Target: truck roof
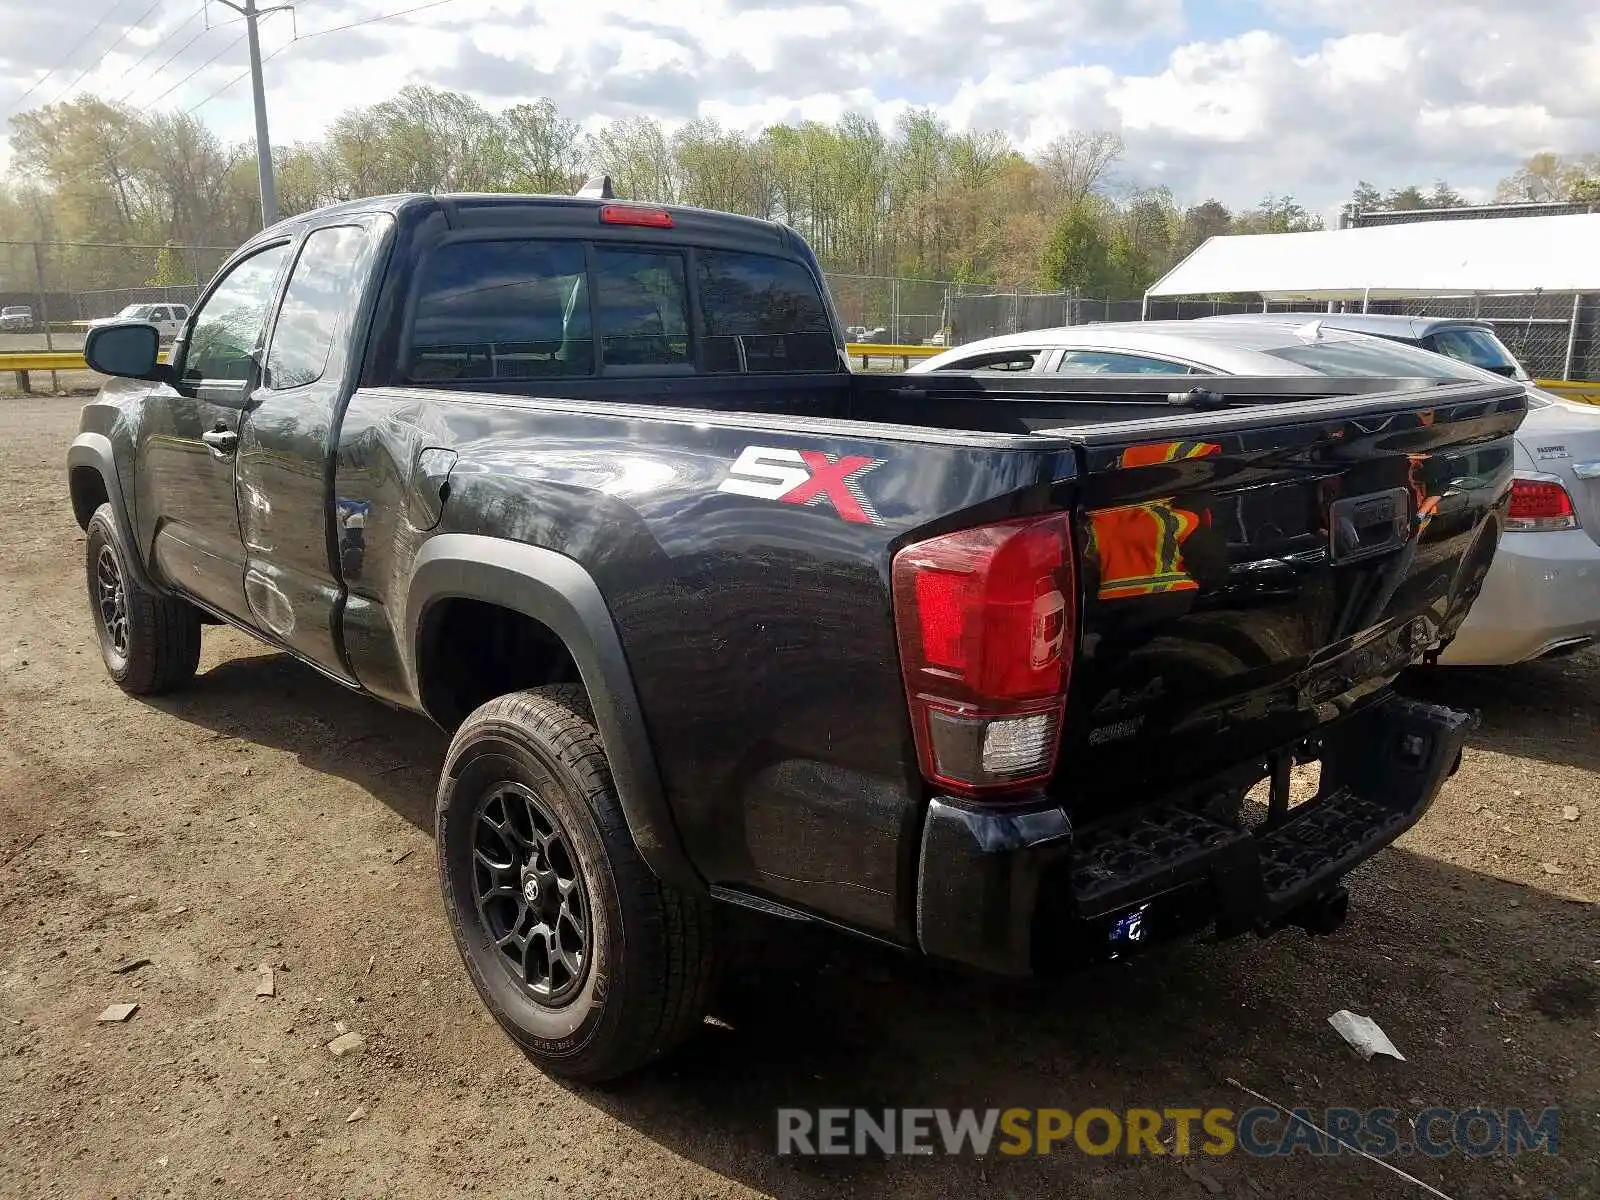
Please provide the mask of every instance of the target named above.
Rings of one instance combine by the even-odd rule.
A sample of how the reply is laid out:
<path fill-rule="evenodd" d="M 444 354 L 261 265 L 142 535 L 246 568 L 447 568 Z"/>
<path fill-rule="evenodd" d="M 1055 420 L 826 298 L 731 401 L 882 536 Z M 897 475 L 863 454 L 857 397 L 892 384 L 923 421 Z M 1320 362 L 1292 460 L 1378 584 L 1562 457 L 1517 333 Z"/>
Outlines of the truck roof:
<path fill-rule="evenodd" d="M 284 219 L 250 239 L 249 245 L 307 224 L 325 224 L 331 219 L 370 213 L 386 213 L 398 218 L 411 211 L 435 210 L 444 212 L 451 228 L 519 228 L 555 235 L 578 236 L 595 226 L 599 208 L 612 205 L 633 206 L 665 211 L 673 217 L 672 231 L 638 230 L 642 233 L 668 233 L 668 240 L 684 242 L 713 232 L 718 243 L 756 252 L 795 254 L 803 244 L 783 225 L 767 220 L 692 207 L 583 196 L 501 193 L 458 193 L 438 194 L 406 193 L 363 198 L 330 205 Z"/>

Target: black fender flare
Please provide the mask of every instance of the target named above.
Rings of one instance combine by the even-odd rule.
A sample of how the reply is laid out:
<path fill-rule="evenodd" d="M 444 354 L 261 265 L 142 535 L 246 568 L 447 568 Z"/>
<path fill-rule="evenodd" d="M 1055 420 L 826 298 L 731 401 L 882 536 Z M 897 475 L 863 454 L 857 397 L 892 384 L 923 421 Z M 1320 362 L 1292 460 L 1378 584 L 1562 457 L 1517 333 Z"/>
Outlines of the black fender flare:
<path fill-rule="evenodd" d="M 574 560 L 548 549 L 475 534 L 448 533 L 431 536 L 419 550 L 407 591 L 407 642 L 415 674 L 424 621 L 431 606 L 446 599 L 473 599 L 520 612 L 549 628 L 565 645 L 588 693 L 617 794 L 635 844 L 646 863 L 661 880 L 679 889 L 703 894 L 706 885 L 689 860 L 671 815 L 626 656 L 601 592 L 588 572 Z M 420 696 L 419 680 L 413 678 L 413 693 Z"/>
<path fill-rule="evenodd" d="M 126 553 L 127 565 L 138 583 L 146 590 L 163 593 L 167 591 L 155 583 L 142 556 L 116 468 L 113 443 L 105 434 L 94 432 L 79 433 L 70 446 L 68 456 L 69 490 L 72 473 L 80 469 L 91 469 L 99 475 Z"/>

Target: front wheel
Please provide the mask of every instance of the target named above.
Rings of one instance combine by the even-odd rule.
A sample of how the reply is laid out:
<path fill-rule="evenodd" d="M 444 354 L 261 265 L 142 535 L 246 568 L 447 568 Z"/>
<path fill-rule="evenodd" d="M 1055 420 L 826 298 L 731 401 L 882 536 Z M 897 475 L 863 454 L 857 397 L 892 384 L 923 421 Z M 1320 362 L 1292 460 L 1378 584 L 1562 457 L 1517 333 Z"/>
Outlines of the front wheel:
<path fill-rule="evenodd" d="M 714 961 L 710 902 L 678 892 L 659 881 L 638 855 L 614 790 L 607 762 L 581 686 L 556 685 L 498 697 L 472 713 L 453 738 L 439 787 L 436 824 L 441 883 L 448 918 L 473 984 L 499 1023 L 540 1066 L 554 1074 L 586 1082 L 613 1078 L 643 1065 L 687 1037 L 704 1017 Z"/>
<path fill-rule="evenodd" d="M 105 666 L 114 681 L 125 691 L 137 695 L 159 694 L 186 684 L 197 671 L 201 647 L 200 612 L 183 599 L 146 590 L 129 571 L 127 551 L 120 539 L 110 504 L 101 504 L 93 514 L 87 527 L 86 552 L 87 585 L 92 617 Z"/>

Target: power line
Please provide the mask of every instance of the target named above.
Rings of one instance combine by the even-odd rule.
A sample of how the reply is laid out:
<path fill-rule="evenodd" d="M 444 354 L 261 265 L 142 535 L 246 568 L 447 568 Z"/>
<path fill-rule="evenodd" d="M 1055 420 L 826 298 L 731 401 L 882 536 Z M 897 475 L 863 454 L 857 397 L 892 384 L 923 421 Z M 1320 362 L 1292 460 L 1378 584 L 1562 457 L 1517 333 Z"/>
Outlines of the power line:
<path fill-rule="evenodd" d="M 145 77 L 138 81 L 118 99 L 117 103 L 125 103 L 146 85 L 156 79 L 164 69 L 179 57 L 191 46 L 208 32 L 233 24 L 241 23 L 242 17 L 214 24 L 197 31 Z M 188 20 L 173 29 L 173 33 L 187 25 Z M 131 68 L 118 77 L 118 81 L 131 72 Z M 158 41 L 157 47 L 164 48 L 164 44 Z M 230 46 L 238 43 L 236 39 Z"/>
<path fill-rule="evenodd" d="M 357 21 L 307 34 L 302 41 L 378 22 L 394 19 L 441 6 L 453 0 L 431 0 L 431 2 L 396 12 L 374 16 Z"/>
<path fill-rule="evenodd" d="M 204 27 L 196 32 L 186 41 L 174 51 L 146 77 L 139 80 L 125 93 L 119 98 L 118 103 L 125 103 L 156 77 L 198 40 L 210 31 L 211 27 Z"/>
<path fill-rule="evenodd" d="M 152 57 L 154 53 L 165 48 L 166 42 L 203 14 L 201 9 L 191 11 L 190 16 L 154 41 L 144 54 L 113 80 L 109 82 L 113 85 L 118 84 Z"/>
<path fill-rule="evenodd" d="M 378 22 L 397 18 L 444 5 L 453 0 L 431 0 L 431 2 L 389 14 L 382 14 L 346 24 L 312 32 L 294 39 L 265 56 L 262 61 L 262 65 L 299 42 L 308 40 Z M 187 111 L 190 115 L 248 77 L 251 72 L 247 69 L 217 89 Z"/>
<path fill-rule="evenodd" d="M 13 105 L 13 111 L 19 111 L 23 102 L 30 96 L 53 74 L 64 66 L 76 54 L 79 49 L 93 37 L 112 15 L 127 0 L 115 0 L 111 6 L 91 28 L 88 32 L 84 34 L 60 60 L 23 93 Z"/>
<path fill-rule="evenodd" d="M 187 114 L 191 115 L 206 104 L 213 100 L 249 76 L 251 72 L 247 69 L 213 92 L 197 104 L 187 110 Z M 262 58 L 262 66 L 295 44 L 296 39 L 282 45 Z"/>
<path fill-rule="evenodd" d="M 152 107 L 211 65 L 245 39 L 246 33 L 241 33 L 216 53 L 162 93 L 146 103 L 147 107 Z"/>
<path fill-rule="evenodd" d="M 90 72 L 103 63 L 104 59 L 126 40 L 127 36 L 147 18 L 163 0 L 152 0 L 151 4 L 130 24 L 124 29 L 122 33 L 111 45 L 100 52 L 101 58 L 99 62 L 93 61 L 80 72 L 67 87 L 56 95 L 54 103 L 73 90 Z"/>

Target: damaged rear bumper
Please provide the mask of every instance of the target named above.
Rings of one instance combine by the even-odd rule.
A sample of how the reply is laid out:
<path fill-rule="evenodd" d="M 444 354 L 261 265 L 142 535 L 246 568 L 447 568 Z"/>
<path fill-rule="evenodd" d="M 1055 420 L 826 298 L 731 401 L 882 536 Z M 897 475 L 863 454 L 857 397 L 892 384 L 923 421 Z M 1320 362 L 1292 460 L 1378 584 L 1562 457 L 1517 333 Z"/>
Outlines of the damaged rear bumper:
<path fill-rule="evenodd" d="M 1456 766 L 1475 717 L 1457 710 L 1391 697 L 1324 730 L 1321 785 L 1317 797 L 1251 829 L 1217 819 L 1190 801 L 1152 804 L 1114 820 L 1075 830 L 1061 807 L 999 812 L 937 799 L 930 807 L 921 842 L 916 913 L 919 944 L 928 955 L 1003 974 L 1026 975 L 1118 953 L 1138 943 L 1213 928 L 1220 937 L 1296 924 L 1327 933 L 1343 919 L 1343 876 L 1420 820 Z"/>

